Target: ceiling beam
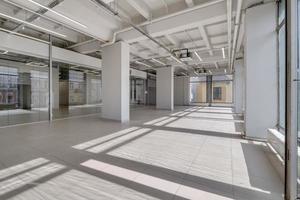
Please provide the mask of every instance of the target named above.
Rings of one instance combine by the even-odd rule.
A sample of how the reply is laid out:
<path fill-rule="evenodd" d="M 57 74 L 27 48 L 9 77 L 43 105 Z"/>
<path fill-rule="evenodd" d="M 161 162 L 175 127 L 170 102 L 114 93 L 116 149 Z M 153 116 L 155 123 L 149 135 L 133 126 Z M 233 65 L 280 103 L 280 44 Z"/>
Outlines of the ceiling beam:
<path fill-rule="evenodd" d="M 153 37 L 157 37 L 164 36 L 174 45 L 174 48 L 181 48 L 182 46 L 181 42 L 171 34 L 193 28 L 198 28 L 200 24 L 204 26 L 210 24 L 214 24 L 220 22 L 226 21 L 227 17 L 226 12 L 226 2 L 223 0 L 218 0 L 216 1 L 210 2 L 203 5 L 194 7 L 193 9 L 188 12 L 182 12 L 178 14 L 170 15 L 159 20 L 154 20 L 150 23 L 145 24 L 140 26 L 142 29 L 147 30 L 149 34 Z M 116 33 L 116 41 L 121 40 L 125 41 L 128 43 L 133 43 L 149 39 L 146 36 L 139 33 L 136 30 L 129 28 L 123 30 Z M 86 44 L 84 43 L 82 48 L 86 52 L 92 52 L 94 47 L 98 45 L 91 44 L 94 42 Z M 79 45 L 76 51 L 80 52 Z M 214 44 L 212 44 L 212 48 L 216 48 Z M 90 46 L 89 50 L 86 49 Z M 98 43 L 95 40 L 94 43 Z"/>
<path fill-rule="evenodd" d="M 141 0 L 126 0 L 126 2 L 130 5 L 137 11 L 145 18 L 148 20 L 152 19 L 151 18 L 151 12 L 147 5 Z"/>
<path fill-rule="evenodd" d="M 189 29 L 196 28 L 201 24 L 205 25 L 212 24 L 217 22 L 226 20 L 226 4 L 224 0 L 217 0 L 215 1 L 211 1 L 200 6 L 195 7 L 192 9 L 187 11 L 169 15 L 169 16 L 161 18 L 162 19 L 153 20 L 149 23 L 145 23 L 142 25 L 139 27 L 147 31 L 152 37 L 156 37 L 170 34 Z M 125 30 L 117 32 L 117 40 L 122 40 L 130 43 L 146 39 L 146 36 L 139 33 L 135 30 L 131 28 Z"/>
<path fill-rule="evenodd" d="M 193 7 L 194 5 L 194 4 L 193 0 L 185 0 L 185 2 L 189 8 Z"/>
<path fill-rule="evenodd" d="M 212 46 L 207 34 L 207 32 L 204 26 L 202 25 L 201 24 L 198 28 L 200 32 L 200 34 L 207 47 L 209 49 L 209 53 L 212 57 L 213 55 Z"/>
<path fill-rule="evenodd" d="M 68 49 L 72 49 L 74 51 L 78 52 L 82 54 L 87 54 L 92 53 L 96 51 L 101 50 L 102 46 L 102 43 L 99 41 L 92 39 L 94 40 L 91 40 L 76 44 L 72 46 L 68 47 Z"/>
<path fill-rule="evenodd" d="M 181 43 L 174 37 L 171 35 L 167 34 L 165 35 L 164 35 L 167 39 L 168 40 L 173 44 L 175 48 L 180 48 L 181 47 Z"/>
<path fill-rule="evenodd" d="M 43 15 L 44 14 L 48 12 L 48 10 L 43 8 L 39 9 L 36 13 L 39 13 L 37 14 L 34 14 L 30 16 L 30 17 L 25 20 L 26 21 L 31 23 L 32 22 L 39 18 L 40 16 L 38 14 Z M 55 7 L 60 4 L 60 3 L 64 1 L 65 0 L 55 0 L 51 2 L 47 7 L 51 9 Z M 22 27 L 26 24 L 22 23 L 24 24 L 20 24 L 15 27 L 12 31 L 17 32 L 21 29 L 22 29 Z"/>
<path fill-rule="evenodd" d="M 144 52 L 142 52 L 137 49 L 132 45 L 130 45 L 130 53 L 131 53 L 136 56 L 142 59 L 148 59 L 149 58 L 148 54 L 147 54 Z"/>

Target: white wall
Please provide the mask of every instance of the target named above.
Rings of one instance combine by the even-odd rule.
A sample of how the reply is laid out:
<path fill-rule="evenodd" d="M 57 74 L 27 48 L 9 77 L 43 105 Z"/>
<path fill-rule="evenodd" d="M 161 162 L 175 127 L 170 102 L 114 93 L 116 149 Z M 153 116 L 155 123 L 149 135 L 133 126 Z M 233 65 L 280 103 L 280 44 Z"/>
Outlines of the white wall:
<path fill-rule="evenodd" d="M 278 96 L 277 91 L 277 72 L 276 65 L 277 67 L 276 42 L 276 3 L 271 3 L 247 9 L 245 21 L 245 50 L 246 90 L 245 125 L 246 136 L 249 137 L 262 138 L 266 138 L 267 134 L 267 129 L 276 125 L 277 119 L 277 100 Z"/>
<path fill-rule="evenodd" d="M 3 32 L 0 32 L 0 49 L 24 55 L 36 57 L 45 59 L 49 59 L 49 45 L 45 43 L 40 42 Z M 72 51 L 67 50 L 62 48 L 53 47 L 52 52 L 53 61 L 57 61 L 70 64 L 84 66 L 90 68 L 97 69 L 101 69 L 101 60 L 96 58 L 85 55 Z"/>
<path fill-rule="evenodd" d="M 238 60 L 235 62 L 234 71 L 234 76 L 233 81 L 234 79 L 234 108 L 236 113 L 242 114 L 244 113 L 245 105 L 245 76 L 244 71 L 245 73 L 244 66 L 244 60 Z"/>
<path fill-rule="evenodd" d="M 173 110 L 174 108 L 174 68 L 172 67 L 162 67 L 164 68 L 159 68 L 157 69 L 156 86 L 156 105 L 157 109 L 162 109 Z"/>
<path fill-rule="evenodd" d="M 103 49 L 103 55 L 102 84 L 103 98 L 102 115 L 104 118 L 116 120 L 123 122 L 129 121 L 129 73 L 129 45 L 124 42 L 118 42 L 104 48 Z"/>
<path fill-rule="evenodd" d="M 177 76 L 179 77 L 174 77 L 174 104 L 177 105 L 189 105 L 189 77 L 185 76 Z"/>

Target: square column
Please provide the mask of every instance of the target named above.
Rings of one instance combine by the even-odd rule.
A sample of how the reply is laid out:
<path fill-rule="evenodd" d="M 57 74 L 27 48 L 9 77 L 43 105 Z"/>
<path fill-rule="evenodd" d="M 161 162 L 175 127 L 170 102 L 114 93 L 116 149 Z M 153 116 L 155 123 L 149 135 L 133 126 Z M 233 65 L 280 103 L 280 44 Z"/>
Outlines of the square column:
<path fill-rule="evenodd" d="M 234 77 L 233 81 L 234 85 L 234 108 L 235 112 L 239 114 L 243 114 L 244 113 L 245 105 L 245 85 L 244 60 L 236 60 L 234 66 L 235 71 L 234 72 Z"/>
<path fill-rule="evenodd" d="M 156 90 L 157 94 L 156 95 L 156 108 L 159 109 L 173 110 L 174 108 L 174 68 L 172 67 L 166 67 L 162 68 L 158 68 L 157 71 Z"/>
<path fill-rule="evenodd" d="M 277 123 L 277 109 L 278 105 L 277 98 L 278 94 L 277 83 L 277 56 L 276 51 L 277 47 L 276 18 L 276 2 L 248 9 L 245 18 L 245 67 L 245 86 L 246 90 L 245 101 L 245 133 L 247 138 L 254 138 L 267 139 L 267 129 L 270 128 L 275 127 Z"/>
<path fill-rule="evenodd" d="M 128 122 L 130 118 L 129 115 L 130 104 L 129 103 L 129 56 L 130 50 L 128 44 L 120 41 L 112 45 L 103 48 L 102 61 L 102 86 L 103 96 L 102 117 L 108 119 L 116 120 L 122 122 Z"/>

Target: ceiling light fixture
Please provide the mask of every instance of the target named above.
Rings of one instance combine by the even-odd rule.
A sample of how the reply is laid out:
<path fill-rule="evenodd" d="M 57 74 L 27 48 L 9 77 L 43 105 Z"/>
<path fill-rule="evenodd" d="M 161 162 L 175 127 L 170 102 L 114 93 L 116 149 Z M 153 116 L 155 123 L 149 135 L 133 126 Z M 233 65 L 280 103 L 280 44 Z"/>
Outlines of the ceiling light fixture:
<path fill-rule="evenodd" d="M 222 50 L 223 58 L 224 60 L 226 58 L 225 53 L 225 48 L 223 46 Z"/>
<path fill-rule="evenodd" d="M 216 69 L 220 69 L 219 68 L 218 62 L 213 63 L 215 64 Z"/>
<path fill-rule="evenodd" d="M 202 62 L 203 61 L 199 54 L 195 51 L 196 52 L 194 52 L 198 59 Z"/>
<path fill-rule="evenodd" d="M 6 29 L 0 28 L 0 31 L 12 34 L 18 36 L 26 38 L 37 41 L 47 44 L 49 44 L 49 42 L 36 38 L 26 35 L 13 31 L 8 30 Z"/>
<path fill-rule="evenodd" d="M 39 29 L 48 33 L 49 33 L 62 37 L 67 37 L 67 36 L 54 31 L 52 31 L 48 29 L 41 27 L 31 23 L 17 18 L 1 13 L 0 12 L 0 16 L 2 16 L 6 18 L 8 18 L 15 21 L 26 24 L 29 26 Z"/>
<path fill-rule="evenodd" d="M 182 61 L 173 55 L 170 57 L 177 62 L 181 64 L 184 64 Z"/>
<path fill-rule="evenodd" d="M 84 25 L 79 22 L 72 19 L 56 11 L 55 11 L 52 9 L 40 4 L 41 3 L 38 3 L 32 0 L 26 0 L 36 5 L 49 11 L 61 17 L 74 23 L 82 27 L 86 28 L 88 27 Z"/>
<path fill-rule="evenodd" d="M 154 58 L 150 59 L 155 62 L 164 66 L 166 65 L 166 64 Z"/>
<path fill-rule="evenodd" d="M 24 65 L 35 67 L 43 68 L 48 67 L 48 65 L 44 63 L 40 62 L 35 62 L 31 61 L 33 62 L 29 62 Z"/>
<path fill-rule="evenodd" d="M 2 54 L 3 55 L 8 53 L 8 51 L 6 50 L 0 50 L 0 54 Z"/>
<path fill-rule="evenodd" d="M 139 61 L 135 61 L 135 63 L 146 66 L 146 67 L 151 68 L 153 67 L 145 63 Z"/>

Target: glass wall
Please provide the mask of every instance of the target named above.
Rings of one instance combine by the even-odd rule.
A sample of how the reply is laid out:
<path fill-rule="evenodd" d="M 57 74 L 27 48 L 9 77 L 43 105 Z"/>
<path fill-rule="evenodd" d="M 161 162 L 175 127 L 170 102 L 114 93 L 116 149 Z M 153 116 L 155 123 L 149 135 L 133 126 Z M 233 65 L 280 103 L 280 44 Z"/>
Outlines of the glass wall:
<path fill-rule="evenodd" d="M 156 105 L 156 77 L 151 75 L 148 75 L 147 80 L 145 80 L 146 82 L 146 104 L 149 105 Z"/>
<path fill-rule="evenodd" d="M 143 79 L 132 77 L 131 76 L 130 83 L 130 103 L 133 104 L 146 104 L 146 81 Z"/>
<path fill-rule="evenodd" d="M 49 60 L 32 57 L 8 52 L 0 54 L 0 126 L 4 126 L 34 122 L 49 120 L 49 114 L 48 110 L 49 104 Z"/>
<path fill-rule="evenodd" d="M 212 79 L 212 103 L 217 104 L 217 103 L 226 104 L 230 104 L 232 103 L 233 83 L 232 75 L 223 75 L 221 76 L 213 76 Z"/>
<path fill-rule="evenodd" d="M 232 75 L 221 75 L 219 76 L 209 76 L 191 77 L 190 80 L 190 102 L 193 103 L 207 104 L 222 105 L 228 106 L 232 103 L 233 95 L 233 88 Z"/>
<path fill-rule="evenodd" d="M 65 118 L 69 117 L 82 115 L 93 114 L 101 111 L 101 101 L 102 103 L 101 90 L 102 85 L 101 78 L 101 72 L 98 70 L 89 69 L 81 66 L 74 66 L 69 64 L 63 63 L 53 63 L 53 115 L 54 119 L 61 118 Z"/>
<path fill-rule="evenodd" d="M 206 76 L 201 76 L 203 77 L 191 77 L 190 80 L 190 102 L 193 103 L 207 103 L 207 80 Z"/>

